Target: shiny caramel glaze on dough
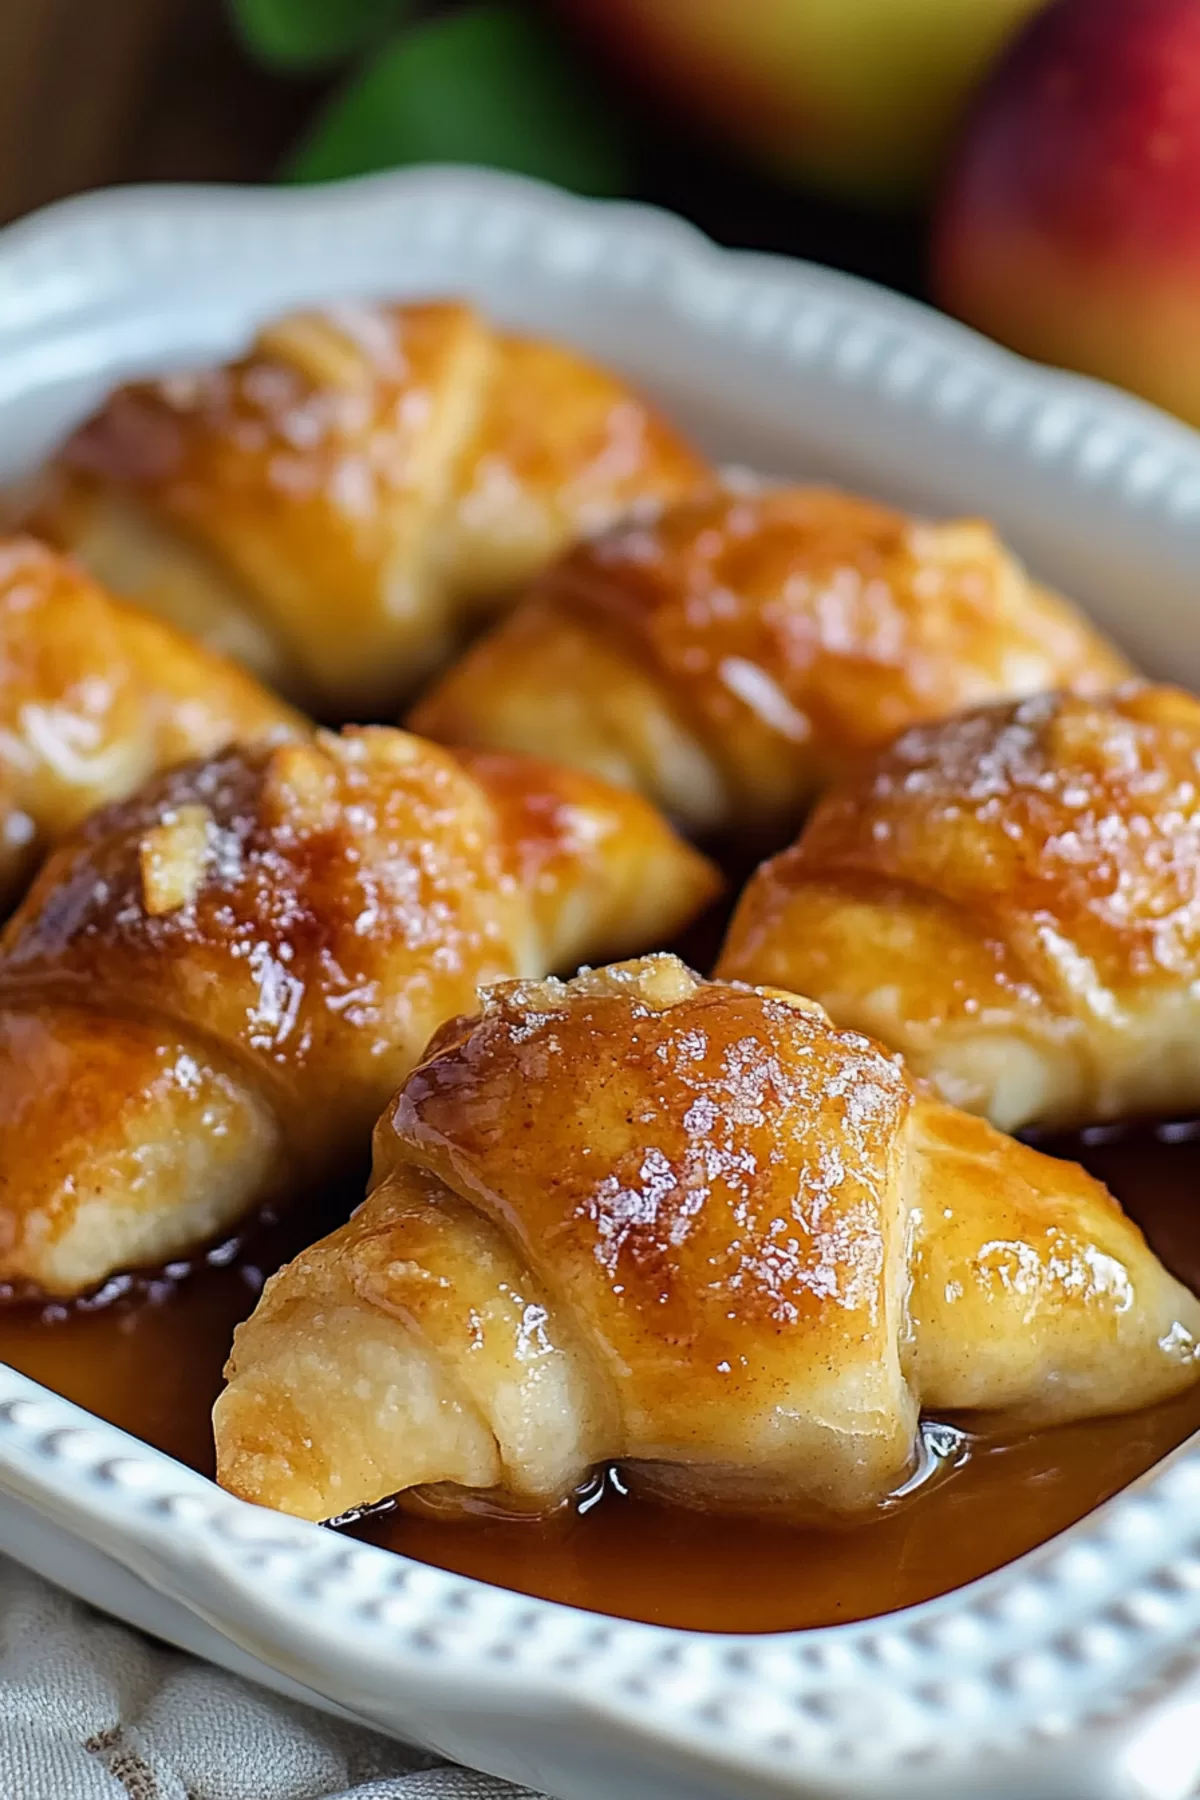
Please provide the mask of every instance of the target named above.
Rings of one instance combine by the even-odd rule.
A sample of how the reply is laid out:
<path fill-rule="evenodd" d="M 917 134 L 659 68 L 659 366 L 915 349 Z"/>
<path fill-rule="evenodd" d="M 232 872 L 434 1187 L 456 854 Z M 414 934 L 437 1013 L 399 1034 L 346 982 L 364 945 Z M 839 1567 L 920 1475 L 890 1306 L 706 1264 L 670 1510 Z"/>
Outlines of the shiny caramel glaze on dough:
<path fill-rule="evenodd" d="M 1200 1094 L 1200 702 L 1173 688 L 1132 684 L 1103 699 L 1047 695 L 915 729 L 825 795 L 795 846 L 761 868 L 739 904 L 719 966 L 724 976 L 793 985 L 817 997 L 840 1023 L 876 1033 L 947 1096 L 1009 1128 L 1195 1110 Z"/>
<path fill-rule="evenodd" d="M 27 538 L 0 539 L 0 909 L 9 904 L 47 847 L 98 806 L 126 795 L 150 774 L 186 758 L 213 753 L 234 740 L 287 736 L 303 728 L 299 718 L 242 671 L 151 616 L 112 598 L 73 563 Z"/>
<path fill-rule="evenodd" d="M 78 552 L 103 578 L 237 657 L 326 716 L 359 717 L 392 713 L 481 614 L 493 609 L 580 534 L 606 526 L 635 502 L 671 499 L 707 479 L 707 467 L 626 384 L 571 351 L 494 330 L 466 304 L 353 305 L 286 318 L 263 333 L 248 357 L 225 368 L 123 389 L 67 446 L 31 512 L 36 529 Z"/>
<path fill-rule="evenodd" d="M 653 522 L 632 522 L 581 548 L 546 574 L 527 602 L 424 697 L 410 719 L 411 727 L 439 740 L 538 751 L 634 786 L 693 829 L 775 832 L 795 824 L 814 792 L 861 754 L 913 724 L 981 702 L 1062 686 L 1106 690 L 1131 672 L 1122 657 L 1064 601 L 1034 586 L 986 525 L 972 521 L 931 525 L 828 488 L 785 487 L 720 493 L 678 504 Z"/>
<path fill-rule="evenodd" d="M 561 981 L 504 983 L 487 992 L 480 1016 L 445 1026 L 377 1126 L 372 1193 L 349 1222 L 277 1274 L 237 1336 L 215 1417 L 219 1480 L 242 1496 L 309 1517 L 327 1517 L 425 1483 L 487 1490 L 511 1508 L 553 1506 L 598 1462 L 622 1460 L 636 1479 L 691 1505 L 847 1514 L 881 1502 L 912 1469 L 921 1407 L 1042 1424 L 1147 1405 L 1194 1379 L 1200 1305 L 1164 1271 L 1104 1188 L 1075 1166 L 1051 1159 L 920 1093 L 895 1057 L 791 994 L 698 980 L 674 957 L 658 956 Z"/>
<path fill-rule="evenodd" d="M 237 750 L 163 775 L 132 799 L 95 815 L 53 854 L 0 940 L 0 1281 L 75 1292 L 132 1263 L 155 1263 L 196 1245 L 261 1202 L 309 1186 L 366 1145 L 377 1114 L 441 1021 L 473 1005 L 478 982 L 564 967 L 670 935 L 715 891 L 712 870 L 643 802 L 585 775 L 510 756 L 451 753 L 389 728 L 366 728 L 260 751 Z"/>

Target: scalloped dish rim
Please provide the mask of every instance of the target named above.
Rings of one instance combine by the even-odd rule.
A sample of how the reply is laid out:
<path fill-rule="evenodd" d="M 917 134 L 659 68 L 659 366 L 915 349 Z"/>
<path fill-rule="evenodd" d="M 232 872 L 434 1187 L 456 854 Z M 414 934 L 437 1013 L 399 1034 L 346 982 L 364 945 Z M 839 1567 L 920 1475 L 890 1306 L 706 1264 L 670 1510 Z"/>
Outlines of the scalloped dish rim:
<path fill-rule="evenodd" d="M 1031 1792 L 1103 1800 L 1185 1800 L 1200 1771 L 1200 1437 L 1052 1542 L 976 1583 L 900 1614 L 813 1631 L 730 1638 L 610 1619 L 499 1589 L 255 1508 L 0 1364 L 0 1548 L 137 1624 L 290 1694 L 570 1800 L 764 1794 L 949 1795 L 963 1789 L 1011 1800 Z M 466 292 L 505 317 L 577 341 L 665 393 L 692 396 L 705 430 L 746 456 L 824 460 L 841 479 L 950 510 L 974 501 L 1049 578 L 1085 593 L 1102 625 L 1127 616 L 1131 581 L 1146 591 L 1129 645 L 1149 663 L 1177 661 L 1200 566 L 1200 434 L 1098 384 L 1036 368 L 912 302 L 800 262 L 719 250 L 683 222 L 642 207 L 577 200 L 519 177 L 431 168 L 307 190 L 140 188 L 68 200 L 0 233 L 0 466 L 11 475 L 120 377 L 232 353 L 270 312 L 342 294 Z"/>

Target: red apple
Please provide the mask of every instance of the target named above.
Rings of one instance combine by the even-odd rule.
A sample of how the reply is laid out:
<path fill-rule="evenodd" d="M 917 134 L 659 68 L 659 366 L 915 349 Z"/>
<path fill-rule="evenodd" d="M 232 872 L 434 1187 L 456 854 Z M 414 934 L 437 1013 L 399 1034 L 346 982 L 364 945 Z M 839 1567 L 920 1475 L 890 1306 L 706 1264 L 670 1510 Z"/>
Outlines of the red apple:
<path fill-rule="evenodd" d="M 557 0 L 561 11 L 581 25 L 646 88 L 667 95 L 696 118 L 776 168 L 870 197 L 915 190 L 931 171 L 967 94 L 1009 34 L 1042 0 Z"/>
<path fill-rule="evenodd" d="M 932 280 L 936 299 L 963 319 L 1031 356 L 1118 382 L 1200 424 L 1200 0 L 1055 0 L 1019 37 L 982 91 L 952 163 L 935 224 Z"/>

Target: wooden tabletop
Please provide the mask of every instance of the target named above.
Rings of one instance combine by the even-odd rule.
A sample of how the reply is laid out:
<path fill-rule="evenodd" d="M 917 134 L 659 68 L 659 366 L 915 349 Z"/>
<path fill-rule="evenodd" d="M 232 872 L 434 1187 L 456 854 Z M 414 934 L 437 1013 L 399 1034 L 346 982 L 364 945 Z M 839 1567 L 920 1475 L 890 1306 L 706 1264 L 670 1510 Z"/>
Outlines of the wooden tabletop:
<path fill-rule="evenodd" d="M 7 220 L 62 195 L 115 182 L 169 179 L 243 180 L 268 178 L 313 100 L 309 85 L 269 78 L 243 58 L 229 31 L 220 0 L 0 0 L 0 219 Z"/>

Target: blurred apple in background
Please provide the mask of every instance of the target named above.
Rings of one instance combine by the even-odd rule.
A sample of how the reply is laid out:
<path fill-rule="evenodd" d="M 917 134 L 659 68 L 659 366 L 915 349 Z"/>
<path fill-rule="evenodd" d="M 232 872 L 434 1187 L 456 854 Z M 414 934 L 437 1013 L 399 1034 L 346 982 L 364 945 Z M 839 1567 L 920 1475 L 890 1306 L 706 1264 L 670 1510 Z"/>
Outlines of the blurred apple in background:
<path fill-rule="evenodd" d="M 667 95 L 687 113 L 779 172 L 804 177 L 843 193 L 874 199 L 911 194 L 926 181 L 971 89 L 1004 41 L 1043 0 L 557 0 L 561 13 L 583 26 L 642 87 Z"/>
<path fill-rule="evenodd" d="M 1029 355 L 1119 382 L 1200 425 L 1200 0 L 1055 0 L 1019 37 L 981 92 L 953 159 L 935 225 L 932 270 L 934 298 L 965 320 Z"/>

